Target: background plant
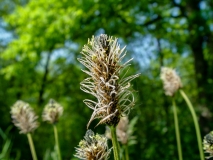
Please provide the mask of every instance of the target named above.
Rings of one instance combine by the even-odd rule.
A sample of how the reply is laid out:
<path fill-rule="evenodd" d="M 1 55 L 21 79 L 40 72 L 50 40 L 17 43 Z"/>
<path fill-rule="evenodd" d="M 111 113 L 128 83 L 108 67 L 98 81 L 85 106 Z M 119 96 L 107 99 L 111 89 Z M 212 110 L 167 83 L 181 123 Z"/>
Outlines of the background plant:
<path fill-rule="evenodd" d="M 18 98 L 31 103 L 40 116 L 43 108 L 49 98 L 54 98 L 64 106 L 65 112 L 58 127 L 59 134 L 61 135 L 60 142 L 63 159 L 73 158 L 74 148 L 85 134 L 86 125 L 91 113 L 81 101 L 89 96 L 79 91 L 79 84 L 86 76 L 80 71 L 82 67 L 76 61 L 83 44 L 85 44 L 88 37 L 102 33 L 110 34 L 119 38 L 122 46 L 127 45 L 128 56 L 135 57 L 135 63 L 131 69 L 129 74 L 140 72 L 142 76 L 135 81 L 133 87 L 136 91 L 137 103 L 130 116 L 136 115 L 139 117 L 135 134 L 138 138 L 136 145 L 129 147 L 130 156 L 134 159 L 159 159 L 168 160 L 177 157 L 175 134 L 173 126 L 173 116 L 170 105 L 170 99 L 163 95 L 162 84 L 159 78 L 160 66 L 166 66 L 175 67 L 181 76 L 185 91 L 194 105 L 202 131 L 202 137 L 213 129 L 212 118 L 212 66 L 212 15 L 213 5 L 211 0 L 161 1 L 115 1 L 110 0 L 105 3 L 98 1 L 60 1 L 52 0 L 48 1 L 40 0 L 36 1 L 2 0 L 0 6 L 1 17 L 0 22 L 0 97 L 0 124 L 3 131 L 11 124 L 9 113 L 10 107 Z M 184 150 L 183 157 L 198 160 L 198 151 L 194 141 L 196 137 L 191 116 L 184 101 L 179 97 L 176 102 L 179 107 L 178 114 L 182 113 L 179 118 L 181 135 L 183 135 L 182 145 Z M 42 123 L 34 136 L 37 146 L 40 151 L 38 158 L 42 158 L 47 148 L 54 145 L 53 141 L 49 140 L 44 144 L 40 134 L 49 139 L 54 139 L 48 124 Z M 30 159 L 30 150 L 24 150 L 28 145 L 23 135 L 19 135 L 16 128 L 12 128 L 13 138 L 13 147 L 10 155 L 15 158 L 17 149 L 21 150 L 21 159 Z M 93 132 L 104 133 L 105 128 L 97 128 Z M 77 132 L 71 128 L 79 128 Z"/>
<path fill-rule="evenodd" d="M 27 103 L 23 101 L 19 100 L 11 107 L 10 115 L 11 113 L 11 118 L 14 125 L 15 126 L 20 130 L 19 134 L 25 134 L 27 137 L 29 145 L 33 160 L 37 160 L 37 155 L 35 149 L 34 143 L 32 137 L 32 132 L 33 132 L 37 129 L 39 125 L 37 121 L 38 117 L 31 106 Z"/>

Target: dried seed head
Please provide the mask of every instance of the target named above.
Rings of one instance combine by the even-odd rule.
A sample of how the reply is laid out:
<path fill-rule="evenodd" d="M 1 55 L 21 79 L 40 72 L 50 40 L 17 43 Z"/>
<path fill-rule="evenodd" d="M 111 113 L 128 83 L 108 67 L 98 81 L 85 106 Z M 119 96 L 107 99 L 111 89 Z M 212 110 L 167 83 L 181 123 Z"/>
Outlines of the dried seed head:
<path fill-rule="evenodd" d="M 160 76 L 163 82 L 165 93 L 168 96 L 173 96 L 177 90 L 181 88 L 182 86 L 182 84 L 180 78 L 177 74 L 174 69 L 169 68 L 165 67 L 164 66 L 161 70 L 161 76 Z"/>
<path fill-rule="evenodd" d="M 204 137 L 203 144 L 203 148 L 205 151 L 205 153 L 209 153 L 211 155 L 205 158 L 207 158 L 208 159 L 213 157 L 213 131 L 212 131 Z"/>
<path fill-rule="evenodd" d="M 38 117 L 39 116 L 36 116 L 33 110 L 29 105 L 29 104 L 24 102 L 20 100 L 19 99 L 11 108 L 11 112 L 10 110 L 12 121 L 16 127 L 18 127 L 20 129 L 20 133 L 26 134 L 30 132 L 33 132 L 38 126 L 38 122 L 36 121 Z"/>
<path fill-rule="evenodd" d="M 97 134 L 95 135 L 93 131 L 92 130 L 88 130 L 86 133 L 85 137 L 84 135 L 84 140 L 81 140 L 78 146 L 78 148 L 76 148 L 76 152 L 77 152 L 74 156 L 79 158 L 83 160 L 105 160 L 109 159 L 109 155 L 111 151 L 111 149 L 108 149 L 107 140 L 107 138 L 101 135 Z"/>
<path fill-rule="evenodd" d="M 61 116 L 62 116 L 63 112 L 63 108 L 60 104 L 56 102 L 52 99 L 50 99 L 49 103 L 46 105 L 43 111 L 42 115 L 43 121 L 47 121 L 52 124 L 56 124 Z"/>
<path fill-rule="evenodd" d="M 123 52 L 125 48 L 121 49 L 118 43 L 116 38 L 110 37 L 102 33 L 99 37 L 92 37 L 92 39 L 88 41 L 88 45 L 84 45 L 82 52 L 83 57 L 78 60 L 88 69 L 82 71 L 90 76 L 81 82 L 81 89 L 85 92 L 91 94 L 97 98 L 97 102 L 87 99 L 83 102 L 90 108 L 94 110 L 89 122 L 87 128 L 92 121 L 97 118 L 101 119 L 97 125 L 103 123 L 116 126 L 120 119 L 121 115 L 128 114 L 132 106 L 134 106 L 134 97 L 132 92 L 130 88 L 130 82 L 135 78 L 139 76 L 139 74 L 126 77 L 121 77 L 120 75 L 125 68 L 129 65 L 129 63 L 132 59 L 129 60 L 123 64 L 120 63 L 125 56 L 127 54 Z"/>

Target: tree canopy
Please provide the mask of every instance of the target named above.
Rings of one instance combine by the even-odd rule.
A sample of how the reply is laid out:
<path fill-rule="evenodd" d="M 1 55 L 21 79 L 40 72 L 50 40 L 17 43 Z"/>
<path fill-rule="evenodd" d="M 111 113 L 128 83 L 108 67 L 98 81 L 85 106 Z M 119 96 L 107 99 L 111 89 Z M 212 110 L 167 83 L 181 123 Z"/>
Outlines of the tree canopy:
<path fill-rule="evenodd" d="M 135 130 L 135 135 L 137 139 L 137 144 L 130 146 L 130 153 L 131 159 L 177 159 L 177 154 L 172 112 L 170 99 L 164 95 L 160 78 L 160 70 L 163 65 L 176 68 L 182 80 L 184 88 L 195 105 L 203 136 L 213 128 L 212 121 L 213 104 L 211 99 L 213 92 L 213 24 L 213 0 L 165 0 L 161 1 L 157 0 L 138 1 L 134 0 L 129 1 L 113 0 L 104 1 L 96 0 L 65 0 L 61 1 L 53 0 L 32 0 L 28 1 L 14 0 L 0 0 L 0 9 L 1 35 L 10 34 L 11 39 L 0 38 L 0 115 L 1 127 L 4 131 L 11 125 L 10 108 L 16 100 L 22 99 L 31 104 L 40 116 L 44 106 L 50 98 L 54 98 L 63 105 L 65 109 L 63 117 L 59 124 L 59 132 L 63 159 L 73 158 L 74 148 L 86 132 L 86 125 L 92 112 L 81 102 L 88 96 L 80 90 L 80 83 L 86 76 L 81 70 L 81 66 L 77 59 L 82 48 L 93 35 L 98 35 L 102 33 L 117 37 L 121 46 L 127 46 L 128 57 L 134 57 L 133 64 L 130 69 L 130 73 L 141 73 L 140 77 L 134 81 L 133 87 L 137 98 L 136 105 L 130 115 L 130 119 L 136 116 L 138 120 Z M 194 127 L 189 113 L 182 99 L 177 95 L 177 101 L 180 127 L 184 151 L 183 158 L 199 159 L 198 150 L 194 143 L 195 136 Z M 34 135 L 36 143 L 36 148 L 40 150 L 38 159 L 42 159 L 47 149 L 53 150 L 53 137 L 46 124 L 41 122 L 39 129 L 35 131 Z M 26 140 L 19 134 L 16 128 L 12 128 L 13 144 L 11 157 L 15 157 L 17 151 L 21 151 L 21 159 L 29 159 L 29 151 L 25 150 L 26 143 L 20 143 Z M 94 130 L 104 134 L 105 128 L 103 126 Z"/>

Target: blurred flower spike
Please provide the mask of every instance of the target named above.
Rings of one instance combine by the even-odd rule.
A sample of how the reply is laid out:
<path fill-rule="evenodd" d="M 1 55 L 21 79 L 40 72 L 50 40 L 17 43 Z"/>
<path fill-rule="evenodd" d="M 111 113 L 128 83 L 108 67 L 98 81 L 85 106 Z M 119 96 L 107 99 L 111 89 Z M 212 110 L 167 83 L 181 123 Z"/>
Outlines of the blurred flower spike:
<path fill-rule="evenodd" d="M 102 35 L 95 37 L 93 36 L 91 40 L 88 40 L 88 44 L 83 47 L 82 54 L 82 58 L 78 59 L 87 69 L 82 71 L 90 76 L 81 82 L 81 89 L 85 92 L 91 94 L 97 98 L 97 102 L 87 99 L 83 102 L 94 111 L 88 123 L 87 128 L 94 119 L 101 119 L 97 125 L 104 123 L 111 126 L 116 126 L 118 123 L 122 115 L 128 115 L 131 109 L 134 105 L 134 96 L 130 88 L 131 88 L 130 82 L 134 79 L 140 75 L 138 74 L 126 77 L 125 76 L 128 70 L 125 72 L 124 76 L 120 76 L 127 67 L 132 59 L 127 60 L 123 65 L 121 62 L 124 58 L 126 54 L 125 49 L 125 47 L 121 49 L 118 43 L 116 38 L 111 37 L 104 34 L 100 34 Z"/>
<path fill-rule="evenodd" d="M 160 78 L 162 79 L 164 87 L 165 93 L 168 96 L 173 96 L 177 90 L 181 88 L 182 86 L 182 84 L 180 78 L 177 74 L 175 70 L 167 67 L 162 67 L 161 70 L 161 74 Z"/>
<path fill-rule="evenodd" d="M 208 159 L 213 157 L 213 131 L 212 131 L 204 137 L 203 144 L 203 148 L 205 151 L 205 153 L 209 153 L 210 155 L 206 157 Z"/>
<path fill-rule="evenodd" d="M 138 119 L 138 117 L 134 117 L 130 122 L 130 124 L 128 118 L 126 115 L 125 117 L 121 117 L 120 121 L 116 127 L 116 133 L 117 137 L 119 142 L 120 140 L 120 143 L 124 145 L 129 144 L 127 145 L 132 145 L 138 142 L 136 142 L 136 137 L 133 136 L 133 133 L 135 129 L 134 128 L 136 123 Z M 105 134 L 107 138 L 111 139 L 111 134 L 110 129 L 107 125 L 106 127 L 106 131 Z"/>
<path fill-rule="evenodd" d="M 60 116 L 61 117 L 63 113 L 63 108 L 60 104 L 56 102 L 52 99 L 50 99 L 49 103 L 46 105 L 43 111 L 42 115 L 43 121 L 46 121 L 52 124 L 56 124 L 59 120 Z"/>
<path fill-rule="evenodd" d="M 104 136 L 97 134 L 95 135 L 93 131 L 92 130 L 88 130 L 86 133 L 85 137 L 84 135 L 84 140 L 81 140 L 78 146 L 80 147 L 75 149 L 77 153 L 74 156 L 83 160 L 105 160 L 109 159 L 109 155 L 111 151 L 111 149 L 108 149 L 107 140 L 108 139 Z"/>
<path fill-rule="evenodd" d="M 11 108 L 11 112 L 10 110 L 12 121 L 16 127 L 18 127 L 20 129 L 20 133 L 25 134 L 32 132 L 38 127 L 38 123 L 37 121 L 38 117 L 28 103 L 22 102 L 24 101 L 18 100 Z"/>
<path fill-rule="evenodd" d="M 129 121 L 127 117 L 121 117 L 121 119 L 116 128 L 116 133 L 119 141 L 123 144 L 127 144 L 128 140 L 128 127 Z"/>

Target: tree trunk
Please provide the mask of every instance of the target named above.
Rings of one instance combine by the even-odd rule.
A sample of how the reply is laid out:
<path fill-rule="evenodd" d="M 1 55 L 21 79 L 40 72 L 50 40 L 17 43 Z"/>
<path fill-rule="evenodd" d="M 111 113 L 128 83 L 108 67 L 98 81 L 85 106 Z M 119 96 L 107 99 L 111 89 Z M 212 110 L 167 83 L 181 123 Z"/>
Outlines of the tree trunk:
<path fill-rule="evenodd" d="M 41 87 L 39 91 L 38 104 L 39 107 L 43 102 L 44 100 L 43 101 L 43 96 L 45 89 L 47 78 L 49 71 L 49 63 L 51 55 L 51 52 L 49 52 L 47 58 L 46 63 L 44 67 L 44 75 L 43 75 Z"/>
<path fill-rule="evenodd" d="M 208 40 L 209 32 L 210 34 L 209 28 L 206 21 L 201 14 L 200 4 L 200 0 L 189 0 L 188 3 L 187 7 L 188 11 L 188 20 L 189 40 L 189 44 L 192 50 L 193 55 L 194 59 L 195 72 L 197 84 L 197 86 L 199 90 L 198 95 L 200 99 L 199 100 L 202 104 L 206 104 L 207 102 L 211 102 L 210 96 L 208 90 L 209 89 L 208 80 L 210 78 L 212 78 L 212 73 L 208 72 L 211 70 L 207 59 L 205 59 L 204 54 L 204 43 Z"/>

